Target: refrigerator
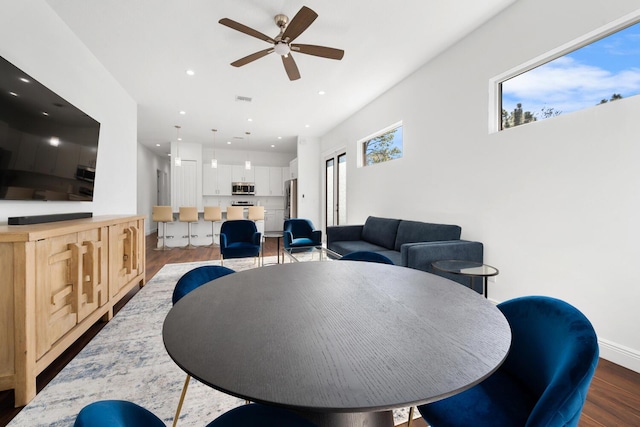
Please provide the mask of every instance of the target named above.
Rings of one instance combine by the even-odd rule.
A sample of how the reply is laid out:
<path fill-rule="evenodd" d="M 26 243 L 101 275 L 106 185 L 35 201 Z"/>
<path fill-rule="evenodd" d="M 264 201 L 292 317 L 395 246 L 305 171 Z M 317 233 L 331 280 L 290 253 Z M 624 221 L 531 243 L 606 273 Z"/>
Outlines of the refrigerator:
<path fill-rule="evenodd" d="M 284 219 L 297 218 L 297 179 L 293 179 L 285 181 L 285 202 Z"/>

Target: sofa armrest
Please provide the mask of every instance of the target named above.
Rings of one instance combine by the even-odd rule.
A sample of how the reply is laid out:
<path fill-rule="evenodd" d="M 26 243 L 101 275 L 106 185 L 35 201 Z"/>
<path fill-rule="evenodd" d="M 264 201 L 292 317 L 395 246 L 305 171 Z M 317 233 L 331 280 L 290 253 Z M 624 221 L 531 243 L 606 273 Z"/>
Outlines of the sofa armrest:
<path fill-rule="evenodd" d="M 329 226 L 326 228 L 327 246 L 330 248 L 332 242 L 339 241 L 350 241 L 361 240 L 362 236 L 362 232 L 364 225 L 343 225 L 339 226 Z"/>
<path fill-rule="evenodd" d="M 402 245 L 401 250 L 402 262 L 404 266 L 424 271 L 442 276 L 467 286 L 479 293 L 483 291 L 482 283 L 478 280 L 474 282 L 467 276 L 444 273 L 433 268 L 432 263 L 441 260 L 462 260 L 479 262 L 483 263 L 483 243 L 461 240 L 453 241 L 445 241 L 414 243 Z"/>
<path fill-rule="evenodd" d="M 252 243 L 255 245 L 261 245 L 262 238 L 262 234 L 259 232 L 254 232 L 252 236 Z"/>
<path fill-rule="evenodd" d="M 318 244 L 322 244 L 322 231 L 320 230 L 313 230 L 311 233 L 311 240 L 318 243 Z"/>

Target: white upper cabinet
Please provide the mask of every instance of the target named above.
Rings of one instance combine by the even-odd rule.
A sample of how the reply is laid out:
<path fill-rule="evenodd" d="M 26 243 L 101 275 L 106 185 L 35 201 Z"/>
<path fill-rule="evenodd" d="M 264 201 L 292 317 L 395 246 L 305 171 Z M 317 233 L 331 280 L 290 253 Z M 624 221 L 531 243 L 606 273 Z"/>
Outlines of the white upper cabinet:
<path fill-rule="evenodd" d="M 202 175 L 203 179 L 202 187 L 203 195 L 208 196 L 212 195 L 215 196 L 231 196 L 232 166 L 218 164 L 218 168 L 211 168 L 209 164 L 205 164 Z"/>
<path fill-rule="evenodd" d="M 245 169 L 244 165 L 232 165 L 232 182 L 255 182 L 255 167 L 249 170 Z"/>

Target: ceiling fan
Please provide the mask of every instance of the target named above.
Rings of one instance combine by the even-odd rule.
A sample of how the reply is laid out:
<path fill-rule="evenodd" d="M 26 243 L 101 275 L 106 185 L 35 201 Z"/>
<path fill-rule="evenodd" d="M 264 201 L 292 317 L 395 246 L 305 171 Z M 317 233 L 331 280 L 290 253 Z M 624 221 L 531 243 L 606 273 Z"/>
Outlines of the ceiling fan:
<path fill-rule="evenodd" d="M 281 56 L 285 70 L 290 80 L 296 80 L 300 78 L 300 72 L 290 52 L 302 53 L 330 59 L 341 60 L 344 54 L 344 50 L 322 46 L 303 44 L 291 44 L 294 40 L 308 28 L 319 15 L 308 7 L 303 6 L 290 22 L 286 15 L 280 14 L 276 15 L 274 19 L 276 24 L 280 29 L 280 33 L 276 37 L 272 38 L 254 29 L 227 18 L 220 19 L 219 23 L 228 27 L 272 44 L 272 47 L 254 53 L 231 63 L 232 66 L 239 67 L 243 66 L 267 55 L 274 51 Z"/>

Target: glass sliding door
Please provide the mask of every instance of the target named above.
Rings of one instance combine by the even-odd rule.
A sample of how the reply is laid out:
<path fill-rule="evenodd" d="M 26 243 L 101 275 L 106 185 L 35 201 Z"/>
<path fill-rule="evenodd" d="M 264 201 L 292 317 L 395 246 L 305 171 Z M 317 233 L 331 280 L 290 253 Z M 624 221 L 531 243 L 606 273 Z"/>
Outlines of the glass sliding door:
<path fill-rule="evenodd" d="M 347 178 L 346 153 L 342 152 L 325 159 L 325 212 L 326 226 L 338 225 L 346 223 L 346 207 L 347 193 L 346 188 Z"/>

